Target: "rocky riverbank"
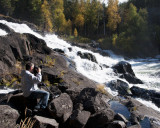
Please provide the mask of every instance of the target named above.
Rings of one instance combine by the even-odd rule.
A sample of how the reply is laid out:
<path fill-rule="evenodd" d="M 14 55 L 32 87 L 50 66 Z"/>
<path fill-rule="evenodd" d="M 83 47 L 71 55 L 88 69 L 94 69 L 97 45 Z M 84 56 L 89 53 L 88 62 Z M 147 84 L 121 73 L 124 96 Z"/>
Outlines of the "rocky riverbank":
<path fill-rule="evenodd" d="M 0 37 L 0 81 L 2 90 L 6 86 L 17 90 L 6 94 L 0 94 L 0 127 L 8 128 L 19 127 L 22 125 L 21 120 L 29 119 L 33 120 L 29 123 L 33 123 L 32 127 L 41 128 L 79 128 L 126 128 L 126 127 L 130 128 L 147 127 L 156 128 L 160 127 L 159 123 L 160 121 L 160 113 L 152 109 L 147 107 L 134 99 L 135 96 L 141 97 L 146 99 L 149 94 L 151 100 L 158 106 L 159 104 L 159 92 L 149 92 L 133 87 L 130 89 L 127 83 L 120 80 L 111 81 L 109 85 L 112 89 L 118 90 L 119 95 L 115 97 L 111 95 L 104 89 L 104 85 L 100 85 L 80 74 L 76 70 L 75 64 L 67 58 L 63 51 L 56 49 L 52 49 L 47 46 L 44 40 L 38 38 L 30 34 L 20 34 L 13 32 L 15 31 L 0 23 L 0 28 L 7 31 L 8 35 Z M 43 111 L 35 112 L 33 110 L 36 101 L 28 101 L 28 99 L 24 98 L 21 91 L 20 77 L 19 75 L 24 66 L 28 61 L 32 61 L 36 65 L 42 67 L 43 82 L 47 84 L 48 88 L 42 85 L 42 90 L 50 91 L 51 95 L 47 109 Z M 130 83 L 137 84 L 143 84 L 143 81 L 137 78 L 129 63 L 122 61 L 111 67 L 120 78 L 124 79 Z M 88 59 L 96 63 L 96 58 L 92 55 L 87 53 L 83 53 L 79 51 L 77 55 L 84 59 Z M 108 68 L 107 65 L 102 67 Z M 22 121 L 27 124 L 27 121 Z M 67 49 L 71 50 L 73 49 L 69 48 Z"/>

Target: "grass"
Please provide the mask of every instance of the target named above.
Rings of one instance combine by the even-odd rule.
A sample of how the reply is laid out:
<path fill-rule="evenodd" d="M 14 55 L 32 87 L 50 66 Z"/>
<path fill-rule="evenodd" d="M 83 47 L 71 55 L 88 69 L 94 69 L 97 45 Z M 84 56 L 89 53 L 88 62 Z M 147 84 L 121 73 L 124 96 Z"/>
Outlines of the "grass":
<path fill-rule="evenodd" d="M 44 64 L 43 63 L 42 61 L 41 64 L 42 64 L 46 66 L 51 67 L 55 65 L 55 59 L 53 59 L 49 56 L 47 56 L 45 60 Z"/>
<path fill-rule="evenodd" d="M 101 84 L 97 84 L 99 85 L 96 85 L 96 91 L 101 92 L 103 94 L 108 95 L 108 93 L 105 89 L 105 86 Z"/>
<path fill-rule="evenodd" d="M 26 117 L 24 120 L 21 120 L 20 124 L 16 125 L 16 127 L 14 128 L 33 128 L 34 124 L 35 124 L 36 120 L 34 120 L 31 118 Z"/>

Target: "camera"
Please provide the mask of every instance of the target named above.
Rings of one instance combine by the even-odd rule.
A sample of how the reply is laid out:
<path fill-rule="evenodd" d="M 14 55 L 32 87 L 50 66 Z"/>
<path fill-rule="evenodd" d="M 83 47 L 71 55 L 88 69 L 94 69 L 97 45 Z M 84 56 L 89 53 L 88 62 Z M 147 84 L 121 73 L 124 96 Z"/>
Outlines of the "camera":
<path fill-rule="evenodd" d="M 42 69 L 42 66 L 34 66 L 33 73 L 35 76 L 39 73 L 38 72 L 39 68 Z"/>

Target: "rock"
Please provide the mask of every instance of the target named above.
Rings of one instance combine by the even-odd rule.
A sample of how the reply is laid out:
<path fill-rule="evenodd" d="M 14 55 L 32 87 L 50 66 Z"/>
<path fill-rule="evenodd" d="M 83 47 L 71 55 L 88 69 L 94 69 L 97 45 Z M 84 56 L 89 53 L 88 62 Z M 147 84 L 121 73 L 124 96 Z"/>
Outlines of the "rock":
<path fill-rule="evenodd" d="M 122 61 L 113 66 L 112 67 L 115 73 L 117 73 L 121 74 L 120 77 L 121 78 L 122 78 L 126 79 L 129 83 L 136 84 L 143 84 L 143 82 L 135 76 L 135 74 L 132 69 L 131 64 L 127 63 L 129 62 Z"/>
<path fill-rule="evenodd" d="M 71 99 L 69 95 L 65 93 L 62 93 L 59 97 L 51 101 L 49 105 L 49 110 L 52 116 L 58 119 L 62 122 L 64 122 L 69 118 L 72 113 L 73 108 L 73 104 Z"/>
<path fill-rule="evenodd" d="M 115 120 L 119 120 L 124 122 L 127 123 L 128 121 L 122 114 L 118 113 L 117 113 L 114 118 Z"/>
<path fill-rule="evenodd" d="M 135 76 L 135 74 L 132 69 L 131 64 L 129 64 L 129 63 L 124 61 L 120 61 L 120 62 L 113 66 L 112 67 L 115 71 L 115 72 L 123 74 L 127 73 L 132 75 Z"/>
<path fill-rule="evenodd" d="M 138 123 L 137 125 L 133 125 L 126 128 L 141 128 L 141 127 Z"/>
<path fill-rule="evenodd" d="M 125 78 L 129 83 L 134 84 L 144 84 L 141 80 L 137 78 L 137 77 L 127 73 L 124 74 L 119 77 L 121 78 Z"/>
<path fill-rule="evenodd" d="M 112 122 L 107 125 L 107 128 L 126 128 L 126 126 L 124 122 L 122 121 L 118 121 L 116 120 Z"/>
<path fill-rule="evenodd" d="M 54 50 L 54 51 L 59 53 L 64 54 L 64 51 L 58 48 L 56 48 L 52 50 Z"/>
<path fill-rule="evenodd" d="M 152 128 L 160 128 L 160 120 L 158 119 L 150 118 L 150 121 L 151 125 L 150 123 L 151 127 Z"/>
<path fill-rule="evenodd" d="M 15 31 L 7 26 L 7 25 L 0 23 L 0 28 L 4 30 L 8 33 L 13 33 Z"/>
<path fill-rule="evenodd" d="M 82 51 L 78 51 L 77 54 L 79 56 L 83 59 L 87 59 L 92 61 L 93 62 L 97 63 L 96 57 L 90 53 L 85 52 L 85 53 L 80 52 Z"/>
<path fill-rule="evenodd" d="M 144 98 L 144 99 L 153 101 L 157 106 L 160 106 L 160 92 L 158 92 L 154 90 L 149 90 L 142 88 L 134 86 L 132 86 L 131 89 L 131 91 L 134 96 Z"/>
<path fill-rule="evenodd" d="M 115 115 L 113 111 L 110 109 L 106 109 L 104 110 L 98 111 L 94 114 L 91 115 L 86 125 L 87 128 L 92 128 L 103 127 L 108 123 L 106 122 L 110 122 L 114 119 L 114 115 Z"/>
<path fill-rule="evenodd" d="M 50 119 L 45 117 L 38 116 L 34 116 L 34 118 L 36 121 L 34 125 L 34 127 L 38 128 L 36 127 L 41 128 L 58 128 L 59 127 L 59 123 L 56 123 L 58 122 L 54 119 Z"/>
<path fill-rule="evenodd" d="M 130 90 L 129 86 L 126 82 L 119 80 L 115 80 L 111 81 L 108 85 L 112 90 L 118 90 L 119 94 L 122 95 L 128 95 L 132 94 Z"/>
<path fill-rule="evenodd" d="M 1 112 L 0 117 L 0 127 L 3 128 L 14 128 L 16 126 L 16 122 L 20 115 L 19 115 L 18 111 L 14 109 L 7 105 L 0 105 L 0 114 Z"/>
<path fill-rule="evenodd" d="M 22 93 L 18 93 L 18 94 L 13 95 L 15 94 L 9 94 L 8 99 L 8 103 L 13 106 L 17 109 L 22 112 L 24 112 L 24 109 L 27 107 L 31 109 L 35 109 L 34 108 L 37 103 L 37 100 L 35 99 L 29 99 L 24 97 Z"/>
<path fill-rule="evenodd" d="M 71 52 L 72 51 L 72 47 L 70 47 L 67 49 Z"/>
<path fill-rule="evenodd" d="M 86 111 L 75 110 L 71 116 L 70 121 L 70 123 L 71 127 L 78 128 L 83 128 L 86 124 L 91 114 L 90 112 Z"/>
<path fill-rule="evenodd" d="M 29 42 L 32 47 L 31 46 L 31 50 L 36 50 L 36 52 L 49 55 L 49 53 L 50 55 L 52 51 L 51 48 L 47 47 L 46 42 L 44 40 L 40 39 L 35 36 L 31 34 L 24 34 L 27 38 Z"/>
<path fill-rule="evenodd" d="M 80 93 L 78 97 L 77 98 L 77 104 L 78 102 L 83 104 L 84 110 L 91 112 L 93 114 L 98 111 L 101 110 L 103 110 L 110 107 L 108 106 L 107 105 L 102 99 L 102 94 L 97 91 L 93 88 L 84 88 Z"/>
<path fill-rule="evenodd" d="M 138 101 L 132 98 L 128 98 L 130 99 L 126 99 L 125 104 L 124 102 L 125 105 L 129 110 L 132 114 L 131 117 L 134 117 L 132 118 L 136 117 L 139 123 L 139 120 L 141 120 L 141 118 L 145 117 L 147 114 L 147 117 L 154 117 L 154 119 L 160 119 L 160 112 L 157 111 L 151 108 L 146 106 Z"/>

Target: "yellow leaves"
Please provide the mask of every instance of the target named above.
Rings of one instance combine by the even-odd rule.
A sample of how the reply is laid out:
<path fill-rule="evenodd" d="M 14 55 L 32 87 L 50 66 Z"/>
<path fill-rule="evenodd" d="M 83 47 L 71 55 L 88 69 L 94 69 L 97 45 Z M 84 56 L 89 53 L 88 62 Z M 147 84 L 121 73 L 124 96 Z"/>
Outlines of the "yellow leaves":
<path fill-rule="evenodd" d="M 78 32 L 76 28 L 74 30 L 74 36 L 77 37 L 78 37 Z"/>
<path fill-rule="evenodd" d="M 107 26 L 111 31 L 115 31 L 117 28 L 117 24 L 121 22 L 121 18 L 119 14 L 118 13 L 118 0 L 109 0 L 108 3 L 107 13 L 108 17 L 108 21 Z"/>
<path fill-rule="evenodd" d="M 75 25 L 79 27 L 83 27 L 84 26 L 85 18 L 84 20 L 84 15 L 80 14 L 78 14 L 75 19 Z"/>
<path fill-rule="evenodd" d="M 53 28 L 52 22 L 50 16 L 51 18 L 51 14 L 49 10 L 49 6 L 47 0 L 44 0 L 44 1 L 41 7 L 42 13 L 44 20 L 44 29 L 50 32 L 52 32 L 52 28 Z"/>
<path fill-rule="evenodd" d="M 55 59 L 53 59 L 49 56 L 47 56 L 44 64 L 46 66 L 51 67 L 55 65 Z"/>

